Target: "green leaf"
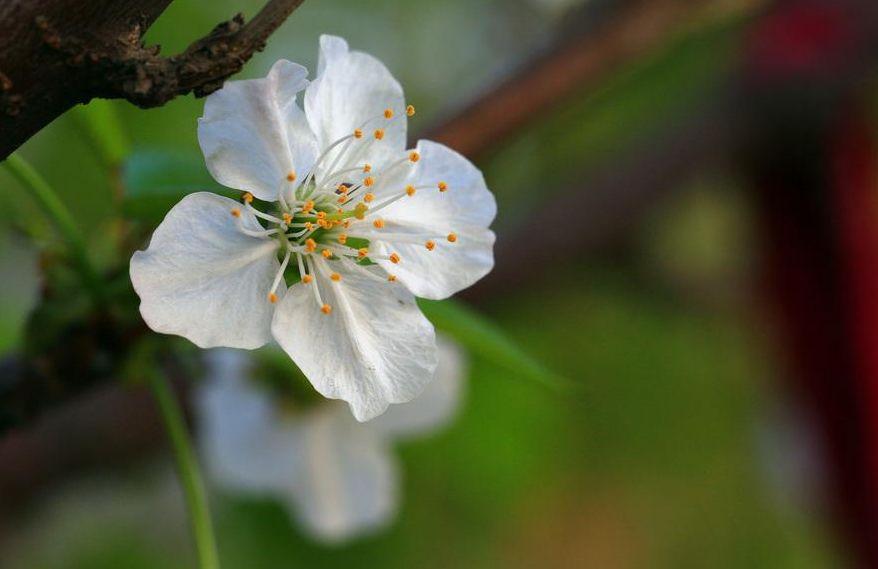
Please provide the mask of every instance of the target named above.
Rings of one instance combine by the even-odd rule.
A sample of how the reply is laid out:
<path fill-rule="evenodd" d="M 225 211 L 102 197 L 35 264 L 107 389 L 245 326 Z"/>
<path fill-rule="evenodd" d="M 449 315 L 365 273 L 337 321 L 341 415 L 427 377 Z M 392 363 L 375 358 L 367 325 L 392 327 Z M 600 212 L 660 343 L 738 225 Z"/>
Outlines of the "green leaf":
<path fill-rule="evenodd" d="M 187 194 L 197 191 L 208 191 L 234 198 L 240 196 L 216 183 L 210 176 L 200 155 L 156 150 L 141 150 L 133 153 L 124 163 L 122 177 L 124 192 L 124 212 L 128 217 L 153 224 L 159 223 L 164 217 L 168 210 Z"/>
<path fill-rule="evenodd" d="M 97 148 L 105 165 L 110 168 L 118 166 L 130 152 L 130 143 L 117 115 L 114 102 L 102 99 L 95 99 L 87 105 L 76 107 L 75 115 L 84 129 L 88 131 L 91 139 Z"/>
<path fill-rule="evenodd" d="M 542 364 L 526 353 L 507 336 L 501 328 L 466 304 L 453 300 L 436 301 L 419 299 L 419 306 L 437 329 L 447 334 L 477 355 L 514 373 L 557 389 L 569 389 L 576 386 L 573 382 L 552 372 Z"/>

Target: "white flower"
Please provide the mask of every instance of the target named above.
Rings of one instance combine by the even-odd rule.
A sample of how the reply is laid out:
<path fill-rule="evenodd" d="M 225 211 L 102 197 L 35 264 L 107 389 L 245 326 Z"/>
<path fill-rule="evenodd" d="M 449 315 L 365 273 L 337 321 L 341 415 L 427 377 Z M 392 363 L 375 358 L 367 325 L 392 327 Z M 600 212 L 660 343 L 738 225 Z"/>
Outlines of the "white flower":
<path fill-rule="evenodd" d="M 336 542 L 379 529 L 394 518 L 398 504 L 398 468 L 390 447 L 391 442 L 422 435 L 448 422 L 458 406 L 464 366 L 461 354 L 453 344 L 440 341 L 436 376 L 419 397 L 408 403 L 392 406 L 381 417 L 366 423 L 356 422 L 342 403 L 325 402 L 300 410 L 286 408 L 266 390 L 251 380 L 250 359 L 243 351 L 222 350 L 210 352 L 208 377 L 198 385 L 195 395 L 199 442 L 208 474 L 220 486 L 230 491 L 279 499 L 311 536 L 323 541 Z"/>
<path fill-rule="evenodd" d="M 346 399 L 358 420 L 365 421 L 382 413 L 389 403 L 411 401 L 431 378 L 436 361 L 434 331 L 415 303 L 415 296 L 441 300 L 474 283 L 492 269 L 494 235 L 488 228 L 496 213 L 496 204 L 479 170 L 462 156 L 440 144 L 421 140 L 414 150 L 406 150 L 407 119 L 415 109 L 405 104 L 401 87 L 381 62 L 365 53 L 350 51 L 344 39 L 323 35 L 317 77 L 309 85 L 305 68 L 281 59 L 264 79 L 231 82 L 208 98 L 199 126 L 199 138 L 210 172 L 221 184 L 244 191 L 244 205 L 210 193 L 192 193 L 175 206 L 156 230 L 148 249 L 133 256 L 130 271 L 144 320 L 154 331 L 182 335 L 201 347 L 221 346 L 254 349 L 275 338 L 324 397 Z M 265 214 L 253 206 L 254 199 L 275 203 L 276 210 Z M 297 106 L 296 95 L 304 89 L 304 111 Z"/>

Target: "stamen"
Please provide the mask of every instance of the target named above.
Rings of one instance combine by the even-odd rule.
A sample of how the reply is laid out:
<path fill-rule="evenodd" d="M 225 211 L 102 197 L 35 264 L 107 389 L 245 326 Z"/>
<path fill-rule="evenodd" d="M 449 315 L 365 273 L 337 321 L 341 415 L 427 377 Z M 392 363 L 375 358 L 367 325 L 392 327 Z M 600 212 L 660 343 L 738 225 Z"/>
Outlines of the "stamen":
<path fill-rule="evenodd" d="M 411 116 L 415 115 L 416 111 L 415 107 L 412 105 L 408 105 L 406 108 L 406 115 L 409 117 L 413 117 Z"/>
<path fill-rule="evenodd" d="M 363 183 L 366 187 L 370 187 L 374 185 L 375 181 L 374 177 L 368 176 L 370 177 L 366 177 L 363 181 Z"/>
<path fill-rule="evenodd" d="M 413 163 L 414 163 L 418 162 L 420 158 L 420 154 L 416 151 L 412 151 L 409 155 L 409 160 Z"/>
<path fill-rule="evenodd" d="M 310 253 L 312 253 L 316 250 L 317 246 L 316 242 L 313 238 L 308 238 L 305 242 L 306 251 Z"/>
<path fill-rule="evenodd" d="M 391 282 L 395 282 L 397 279 L 396 275 L 390 274 L 389 274 L 387 278 L 388 281 Z"/>
<path fill-rule="evenodd" d="M 416 191 L 416 188 L 412 185 L 407 185 L 405 189 L 406 194 L 410 197 L 415 195 Z"/>
<path fill-rule="evenodd" d="M 394 115 L 394 111 L 390 108 L 386 108 L 383 114 L 384 118 L 388 119 L 392 119 Z"/>
<path fill-rule="evenodd" d="M 392 263 L 397 264 L 399 263 L 401 259 L 397 253 L 392 253 L 389 257 L 389 259 Z"/>
<path fill-rule="evenodd" d="M 277 300 L 276 291 L 282 279 L 290 258 L 291 253 L 288 249 L 287 251 L 277 273 L 276 274 L 269 293 L 269 301 L 274 304 Z"/>
<path fill-rule="evenodd" d="M 242 199 L 244 203 L 249 204 L 253 202 L 254 198 L 254 196 L 249 192 L 245 192 L 242 197 Z"/>
<path fill-rule="evenodd" d="M 457 240 L 457 236 L 456 234 L 452 232 L 447 235 L 447 240 L 452 243 L 456 242 Z"/>
<path fill-rule="evenodd" d="M 276 294 L 274 293 L 270 293 L 269 292 L 268 297 L 269 302 L 273 304 L 277 302 L 278 298 Z"/>
<path fill-rule="evenodd" d="M 321 312 L 326 315 L 329 315 L 332 311 L 332 307 L 328 304 L 323 304 L 321 308 Z"/>
<path fill-rule="evenodd" d="M 385 132 L 383 129 L 376 129 L 373 134 L 374 134 L 374 138 L 378 140 L 382 140 L 384 138 Z"/>
<path fill-rule="evenodd" d="M 240 218 L 241 217 L 241 213 L 240 209 L 236 208 L 233 208 L 230 212 L 232 216 L 236 218 Z"/>
<path fill-rule="evenodd" d="M 366 248 L 360 248 L 357 253 L 358 253 L 358 258 L 362 259 L 367 257 L 368 253 L 368 249 Z"/>
<path fill-rule="evenodd" d="M 436 245 L 434 241 L 430 240 L 429 240 L 425 242 L 425 247 L 430 251 L 434 250 Z"/>
<path fill-rule="evenodd" d="M 354 137 L 358 139 L 361 139 L 363 136 L 363 130 L 358 128 L 354 130 Z"/>
<path fill-rule="evenodd" d="M 368 173 L 372 170 L 372 166 L 370 164 L 366 163 L 363 167 L 363 171 L 364 173 Z"/>
<path fill-rule="evenodd" d="M 310 283 L 315 273 L 316 265 L 317 261 L 313 261 L 313 266 L 312 261 L 309 257 L 305 257 L 305 261 L 307 265 L 310 275 L 306 275 L 312 278 L 306 282 L 303 276 L 303 281 L 306 284 Z M 324 303 L 320 294 L 319 289 L 318 283 L 314 280 L 314 285 L 311 287 L 318 307 L 323 308 Z"/>
<path fill-rule="evenodd" d="M 313 278 L 313 276 L 309 274 L 305 274 L 302 278 L 302 282 L 305 284 L 308 284 L 312 282 Z"/>
<path fill-rule="evenodd" d="M 382 229 L 385 225 L 385 224 L 384 220 L 380 219 L 375 219 L 373 222 L 373 226 L 377 229 Z"/>
<path fill-rule="evenodd" d="M 445 192 L 448 188 L 447 182 L 441 181 L 439 182 L 438 182 L 437 186 L 440 192 Z"/>
<path fill-rule="evenodd" d="M 345 244 L 347 240 L 347 235 L 343 233 L 338 235 L 338 242 L 342 244 Z"/>
<path fill-rule="evenodd" d="M 337 282 L 341 280 L 341 275 L 338 273 L 335 272 L 330 275 L 331 280 Z"/>
<path fill-rule="evenodd" d="M 363 201 L 367 203 L 369 203 L 373 201 L 375 197 L 373 193 L 366 193 L 363 197 Z"/>
<path fill-rule="evenodd" d="M 323 249 L 321 253 L 324 258 L 326 259 L 330 259 L 333 255 L 332 251 L 328 249 Z"/>
<path fill-rule="evenodd" d="M 286 176 L 287 181 L 292 182 L 296 180 L 296 172 L 291 170 Z"/>

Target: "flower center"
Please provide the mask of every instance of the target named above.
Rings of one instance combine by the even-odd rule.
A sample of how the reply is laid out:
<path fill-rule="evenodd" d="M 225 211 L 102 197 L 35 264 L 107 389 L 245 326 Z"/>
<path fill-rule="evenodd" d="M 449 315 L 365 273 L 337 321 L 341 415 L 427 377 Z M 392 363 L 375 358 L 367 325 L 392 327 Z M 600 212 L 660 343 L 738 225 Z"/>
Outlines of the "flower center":
<path fill-rule="evenodd" d="M 398 264 L 404 261 L 396 251 L 383 256 L 369 250 L 375 242 L 421 244 L 429 251 L 435 250 L 438 242 L 456 243 L 458 237 L 453 231 L 440 235 L 410 234 L 393 231 L 378 213 L 401 199 L 415 198 L 420 190 L 449 191 L 448 183 L 440 180 L 430 184 L 418 186 L 400 183 L 406 178 L 406 169 L 421 161 L 420 153 L 413 151 L 375 171 L 368 159 L 369 153 L 385 137 L 386 129 L 401 115 L 414 115 L 414 108 L 410 104 L 401 114 L 388 107 L 381 115 L 365 121 L 361 127 L 329 144 L 302 178 L 292 171 L 279 181 L 278 198 L 279 211 L 269 215 L 253 207 L 254 196 L 248 192 L 243 195 L 243 207 L 251 214 L 273 226 L 267 229 L 253 230 L 243 227 L 240 208 L 231 211 L 240 231 L 251 237 L 277 240 L 281 265 L 267 294 L 269 302 L 277 302 L 277 290 L 293 257 L 301 283 L 311 286 L 317 307 L 325 314 L 332 314 L 332 306 L 324 302 L 321 287 L 341 287 L 342 276 L 337 270 L 339 266 L 372 265 L 379 259 Z M 365 131 L 377 121 L 385 121 L 368 136 Z M 370 271 L 362 273 L 381 281 L 385 280 Z M 396 276 L 389 273 L 386 282 L 395 283 Z"/>

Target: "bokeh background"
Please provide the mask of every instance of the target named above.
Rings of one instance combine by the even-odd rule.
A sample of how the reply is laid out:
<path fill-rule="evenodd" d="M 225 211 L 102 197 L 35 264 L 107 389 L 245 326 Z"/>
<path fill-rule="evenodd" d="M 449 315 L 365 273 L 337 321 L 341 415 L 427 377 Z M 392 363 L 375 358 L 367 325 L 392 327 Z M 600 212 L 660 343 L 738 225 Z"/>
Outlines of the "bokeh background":
<path fill-rule="evenodd" d="M 522 350 L 579 386 L 576 390 L 555 390 L 473 351 L 464 403 L 453 425 L 427 439 L 396 445 L 404 471 L 401 513 L 387 530 L 334 548 L 309 541 L 276 503 L 212 493 L 222 560 L 228 568 L 345 567 L 874 567 L 876 450 L 875 401 L 876 309 L 869 303 L 878 253 L 875 173 L 878 108 L 871 2 L 736 0 L 693 1 L 459 0 L 307 0 L 239 75 L 261 77 L 278 57 L 315 67 L 318 35 L 335 33 L 386 62 L 419 110 L 410 129 L 459 148 L 477 161 L 499 201 L 497 271 L 463 298 L 497 324 Z M 104 386 L 4 435 L 0 452 L 0 565 L 11 568 L 190 568 L 194 561 L 183 506 L 167 448 L 147 406 L 128 407 L 140 388 Z M 171 205 L 175 188 L 215 188 L 203 166 L 194 128 L 204 102 L 187 96 L 147 112 L 123 103 L 97 102 L 61 117 L 20 149 L 63 197 L 88 237 L 95 258 L 111 258 L 114 202 L 121 191 L 130 220 L 149 229 Z M 7 360 L 24 348 L 25 322 L 40 297 L 42 258 L 20 220 L 37 219 L 28 232 L 47 235 L 23 189 L 0 168 L 0 351 Z M 254 0 L 176 0 L 147 36 L 171 54 L 239 10 L 251 16 L 262 4 Z M 130 150 L 117 157 L 102 147 L 94 132 L 108 129 Z M 121 118 L 119 132 L 100 122 L 108 111 Z"/>

